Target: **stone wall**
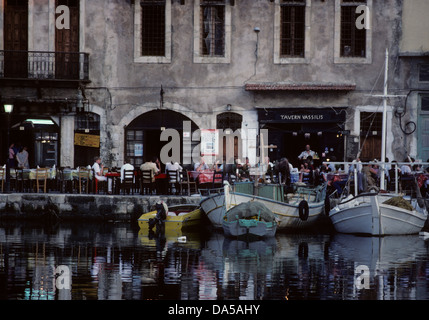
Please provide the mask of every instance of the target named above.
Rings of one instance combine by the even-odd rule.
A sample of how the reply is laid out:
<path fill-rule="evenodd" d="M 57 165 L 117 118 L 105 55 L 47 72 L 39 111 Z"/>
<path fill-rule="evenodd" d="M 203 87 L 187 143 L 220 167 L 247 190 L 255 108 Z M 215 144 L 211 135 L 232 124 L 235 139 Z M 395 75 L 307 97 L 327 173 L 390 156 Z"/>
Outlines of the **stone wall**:
<path fill-rule="evenodd" d="M 182 204 L 197 204 L 201 201 L 201 197 L 163 196 L 119 196 L 68 194 L 0 194 L 0 220 L 7 219 L 27 219 L 43 221 L 54 220 L 74 220 L 79 221 L 94 220 L 109 221 L 107 220 L 122 221 L 136 220 L 141 214 L 153 210 L 154 206 L 158 201 L 162 201 L 166 202 L 168 206 Z"/>

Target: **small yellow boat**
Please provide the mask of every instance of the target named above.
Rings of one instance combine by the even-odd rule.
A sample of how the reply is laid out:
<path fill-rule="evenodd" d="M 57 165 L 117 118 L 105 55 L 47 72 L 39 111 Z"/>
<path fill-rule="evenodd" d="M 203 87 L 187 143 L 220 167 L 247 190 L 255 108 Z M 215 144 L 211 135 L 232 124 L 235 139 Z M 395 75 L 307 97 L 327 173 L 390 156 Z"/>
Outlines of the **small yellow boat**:
<path fill-rule="evenodd" d="M 175 229 L 180 230 L 184 228 L 195 226 L 199 224 L 202 216 L 202 212 L 198 204 L 193 204 L 179 205 L 168 207 L 163 203 L 165 209 L 166 217 L 163 221 L 166 229 Z M 157 210 L 155 210 L 150 212 L 142 214 L 138 220 L 139 228 L 149 230 L 149 219 L 156 219 L 157 214 Z"/>

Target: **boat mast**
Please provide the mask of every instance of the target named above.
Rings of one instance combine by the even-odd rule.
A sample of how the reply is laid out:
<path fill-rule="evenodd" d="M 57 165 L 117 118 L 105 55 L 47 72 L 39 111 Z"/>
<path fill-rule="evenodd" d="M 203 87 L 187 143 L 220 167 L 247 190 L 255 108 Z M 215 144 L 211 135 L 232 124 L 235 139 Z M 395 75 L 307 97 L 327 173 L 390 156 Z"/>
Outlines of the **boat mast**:
<path fill-rule="evenodd" d="M 381 163 L 380 186 L 380 190 L 385 190 L 385 185 L 386 165 L 385 161 L 386 157 L 386 153 L 387 131 L 387 102 L 388 98 L 392 98 L 407 97 L 404 95 L 388 95 L 388 74 L 389 68 L 388 70 L 389 58 L 389 51 L 386 47 L 385 60 L 385 67 L 384 86 L 384 90 L 383 95 L 373 95 L 373 97 L 378 97 L 383 99 L 383 108 L 382 131 L 382 138 Z"/>
<path fill-rule="evenodd" d="M 386 47 L 385 60 L 385 72 L 384 85 L 383 104 L 383 108 L 382 131 L 382 142 L 381 159 L 382 165 L 380 179 L 380 189 L 385 191 L 385 172 L 386 166 L 385 162 L 386 156 L 387 123 L 387 110 L 388 88 L 388 70 L 389 56 L 389 52 Z"/>

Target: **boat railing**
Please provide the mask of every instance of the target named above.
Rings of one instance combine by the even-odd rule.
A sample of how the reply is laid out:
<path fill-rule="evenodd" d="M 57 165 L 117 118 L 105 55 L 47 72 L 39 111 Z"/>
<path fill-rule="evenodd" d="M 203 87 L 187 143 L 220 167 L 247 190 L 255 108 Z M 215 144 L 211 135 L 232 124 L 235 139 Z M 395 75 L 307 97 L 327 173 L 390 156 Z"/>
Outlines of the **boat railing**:
<path fill-rule="evenodd" d="M 301 186 L 297 188 L 295 193 L 298 195 L 298 199 L 299 198 L 307 196 L 307 202 L 317 202 L 324 201 L 326 195 L 326 191 L 327 183 L 324 183 L 320 185 L 315 187 Z M 311 200 L 311 196 L 314 196 L 314 200 Z"/>
<path fill-rule="evenodd" d="M 359 195 L 354 196 L 351 198 L 345 201 L 341 201 L 341 205 L 342 205 L 355 200 L 359 198 L 371 196 L 375 196 L 379 194 L 376 192 L 364 192 L 366 193 L 357 194 Z"/>
<path fill-rule="evenodd" d="M 355 161 L 351 162 L 322 162 L 326 165 L 332 164 L 335 166 L 339 165 L 343 167 L 343 173 L 349 174 L 347 182 L 353 177 L 354 183 L 354 193 L 356 197 L 359 194 L 358 189 L 358 166 L 373 165 L 377 165 L 383 173 L 384 178 L 387 172 L 393 169 L 395 173 L 394 182 L 395 180 L 395 193 L 398 194 L 399 192 L 399 177 L 400 167 L 404 165 L 411 166 L 411 167 L 416 166 L 429 167 L 429 162 L 422 162 L 418 161 L 412 162 L 387 162 L 377 161 L 359 162 Z M 414 173 L 423 174 L 423 170 Z M 388 166 L 392 169 L 387 169 Z"/>

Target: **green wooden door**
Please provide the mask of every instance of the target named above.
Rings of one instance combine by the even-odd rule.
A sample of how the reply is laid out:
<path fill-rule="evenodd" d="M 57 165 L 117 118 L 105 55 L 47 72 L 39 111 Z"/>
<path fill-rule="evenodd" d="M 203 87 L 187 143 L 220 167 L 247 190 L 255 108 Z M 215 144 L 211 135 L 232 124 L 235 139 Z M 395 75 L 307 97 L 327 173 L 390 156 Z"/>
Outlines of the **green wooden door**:
<path fill-rule="evenodd" d="M 420 115 L 418 118 L 418 158 L 423 160 L 425 163 L 429 158 L 429 96 L 421 96 L 420 103 Z"/>

